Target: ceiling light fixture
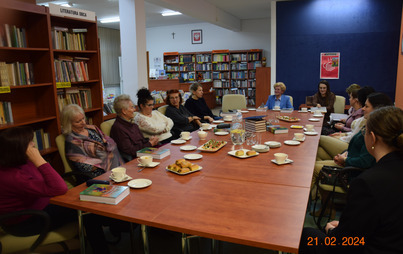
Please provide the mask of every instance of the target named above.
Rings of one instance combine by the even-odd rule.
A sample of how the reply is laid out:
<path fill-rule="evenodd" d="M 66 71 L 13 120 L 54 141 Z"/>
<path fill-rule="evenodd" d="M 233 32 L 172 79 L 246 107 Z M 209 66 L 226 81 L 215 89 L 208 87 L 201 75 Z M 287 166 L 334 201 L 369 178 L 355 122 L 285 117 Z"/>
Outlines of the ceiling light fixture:
<path fill-rule="evenodd" d="M 181 15 L 182 13 L 175 11 L 168 11 L 170 12 L 165 12 L 160 15 L 164 16 L 168 16 Z"/>
<path fill-rule="evenodd" d="M 114 18 L 109 18 L 100 20 L 101 23 L 109 23 L 120 22 L 120 17 L 116 17 Z"/>
<path fill-rule="evenodd" d="M 73 7 L 73 3 L 69 2 L 67 3 L 61 4 L 61 6 L 66 7 Z"/>

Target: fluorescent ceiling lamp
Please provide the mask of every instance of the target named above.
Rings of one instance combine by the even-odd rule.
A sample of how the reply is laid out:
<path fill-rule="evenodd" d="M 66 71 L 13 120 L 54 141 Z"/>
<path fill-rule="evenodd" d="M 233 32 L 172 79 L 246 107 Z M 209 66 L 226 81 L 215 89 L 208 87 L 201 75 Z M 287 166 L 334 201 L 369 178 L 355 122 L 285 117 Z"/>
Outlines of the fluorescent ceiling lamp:
<path fill-rule="evenodd" d="M 118 17 L 114 17 L 116 18 L 112 18 L 104 19 L 100 20 L 101 23 L 109 23 L 120 22 L 120 18 Z"/>
<path fill-rule="evenodd" d="M 170 12 L 165 12 L 160 15 L 164 16 L 168 16 L 181 15 L 182 13 L 175 11 L 168 11 Z"/>
<path fill-rule="evenodd" d="M 61 4 L 61 6 L 66 7 L 73 7 L 73 3 L 63 3 L 65 4 Z"/>

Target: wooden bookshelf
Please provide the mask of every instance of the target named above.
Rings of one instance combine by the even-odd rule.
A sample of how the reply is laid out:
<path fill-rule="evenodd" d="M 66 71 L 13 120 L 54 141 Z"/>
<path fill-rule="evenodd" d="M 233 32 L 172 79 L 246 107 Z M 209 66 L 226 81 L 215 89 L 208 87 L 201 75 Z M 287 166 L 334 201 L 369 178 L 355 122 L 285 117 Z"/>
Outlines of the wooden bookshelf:
<path fill-rule="evenodd" d="M 217 50 L 201 52 L 164 52 L 164 67 L 169 79 L 181 77 L 184 81 L 213 82 L 213 86 L 216 93 L 216 104 L 221 105 L 222 101 L 222 96 L 226 94 L 237 93 L 245 94 L 249 106 L 256 106 L 256 69 L 262 66 L 262 49 L 251 49 L 249 50 Z"/>
<path fill-rule="evenodd" d="M 55 142 L 55 138 L 61 133 L 59 108 L 57 98 L 57 91 L 65 88 L 57 88 L 54 60 L 63 55 L 73 57 L 82 57 L 87 58 L 88 80 L 80 82 L 72 82 L 70 87 L 84 87 L 90 89 L 92 103 L 92 107 L 85 109 L 87 117 L 92 117 L 94 124 L 99 125 L 103 120 L 103 105 L 98 34 L 96 21 L 90 21 L 52 16 L 46 7 L 20 1 L 9 0 L 0 2 L 0 25 L 3 32 L 5 23 L 25 31 L 26 46 L 12 47 L 4 43 L 4 33 L 1 33 L 3 42 L 0 47 L 0 62 L 12 63 L 17 62 L 31 64 L 34 80 L 33 84 L 11 86 L 8 93 L 0 93 L 0 101 L 6 101 L 11 103 L 13 122 L 0 125 L 0 131 L 14 126 L 30 126 L 35 130 L 43 129 L 44 132 L 49 134 L 50 148 L 41 150 L 42 154 L 47 155 L 54 154 L 57 150 Z M 53 48 L 52 31 L 53 26 L 72 28 L 86 28 L 85 37 L 86 50 L 57 50 Z"/>

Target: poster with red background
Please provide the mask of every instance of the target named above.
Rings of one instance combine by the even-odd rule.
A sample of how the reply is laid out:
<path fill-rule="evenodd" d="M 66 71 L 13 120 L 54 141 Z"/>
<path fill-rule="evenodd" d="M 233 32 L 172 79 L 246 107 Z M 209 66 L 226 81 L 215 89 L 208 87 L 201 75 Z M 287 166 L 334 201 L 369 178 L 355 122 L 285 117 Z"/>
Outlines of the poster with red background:
<path fill-rule="evenodd" d="M 320 66 L 320 79 L 339 79 L 340 56 L 340 55 L 339 51 L 335 53 L 321 53 Z"/>

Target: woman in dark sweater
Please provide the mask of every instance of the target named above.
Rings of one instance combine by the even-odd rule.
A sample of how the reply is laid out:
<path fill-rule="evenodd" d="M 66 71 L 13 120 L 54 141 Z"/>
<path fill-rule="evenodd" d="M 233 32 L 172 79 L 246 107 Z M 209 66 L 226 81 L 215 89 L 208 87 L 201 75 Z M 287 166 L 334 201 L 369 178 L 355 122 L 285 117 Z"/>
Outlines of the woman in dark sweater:
<path fill-rule="evenodd" d="M 193 83 L 190 87 L 190 91 L 193 95 L 188 99 L 186 100 L 185 105 L 186 109 L 188 109 L 190 113 L 200 118 L 202 123 L 203 122 L 211 123 L 215 120 L 219 118 L 220 117 L 215 116 L 210 109 L 206 103 L 203 97 L 203 89 L 201 84 L 197 83 Z"/>

